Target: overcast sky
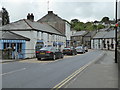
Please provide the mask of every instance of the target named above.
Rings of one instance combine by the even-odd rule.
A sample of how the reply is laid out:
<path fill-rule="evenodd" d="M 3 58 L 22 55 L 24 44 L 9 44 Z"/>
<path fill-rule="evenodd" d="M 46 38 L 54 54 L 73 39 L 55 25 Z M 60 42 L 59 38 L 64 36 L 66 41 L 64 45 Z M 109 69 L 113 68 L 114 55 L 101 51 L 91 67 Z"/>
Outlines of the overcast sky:
<path fill-rule="evenodd" d="M 95 0 L 91 2 L 91 0 L 72 0 L 68 1 L 62 0 L 49 0 L 49 11 L 51 11 L 51 10 L 56 14 L 62 18 L 67 20 L 70 21 L 71 19 L 75 19 L 75 18 L 80 20 L 81 21 L 85 22 L 89 21 L 100 20 L 105 16 L 109 17 L 110 19 L 114 19 L 115 17 L 114 13 L 115 11 L 115 0 L 102 0 L 101 2 L 97 2 L 100 0 Z M 0 8 L 5 7 L 9 13 L 11 23 L 12 22 L 22 19 L 25 19 L 28 13 L 33 13 L 35 17 L 35 20 L 37 20 L 43 17 L 43 16 L 47 14 L 48 8 L 48 0 L 2 0 L 1 4 L 0 2 Z"/>

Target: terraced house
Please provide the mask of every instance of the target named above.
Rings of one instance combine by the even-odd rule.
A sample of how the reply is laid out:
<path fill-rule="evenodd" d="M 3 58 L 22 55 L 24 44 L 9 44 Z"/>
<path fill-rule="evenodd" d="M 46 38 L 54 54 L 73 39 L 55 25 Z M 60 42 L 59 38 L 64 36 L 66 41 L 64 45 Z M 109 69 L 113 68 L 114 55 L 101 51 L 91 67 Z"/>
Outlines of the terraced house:
<path fill-rule="evenodd" d="M 47 14 L 37 21 L 38 22 L 46 23 L 54 27 L 55 28 L 64 35 L 66 36 L 66 46 L 70 46 L 70 38 L 72 34 L 71 31 L 71 26 L 69 22 L 67 20 L 63 19 L 56 14 L 53 13 L 53 11 L 48 11 L 48 14 Z"/>
<path fill-rule="evenodd" d="M 65 35 L 64 35 L 53 27 L 47 24 L 34 21 L 34 15 L 32 14 L 28 14 L 27 19 L 23 19 L 6 25 L 2 26 L 2 31 L 6 32 L 11 31 L 9 32 L 14 33 L 22 37 L 30 39 L 28 40 L 24 40 L 24 44 L 23 41 L 19 42 L 16 39 L 15 41 L 9 40 L 4 40 L 1 42 L 2 44 L 1 48 L 4 49 L 10 47 L 11 47 L 12 44 L 14 44 L 16 51 L 19 53 L 18 51 L 24 51 L 23 54 L 24 54 L 24 58 L 30 58 L 35 57 L 35 48 L 37 43 L 40 43 L 41 47 L 46 46 L 54 46 L 62 49 L 65 45 L 66 39 Z M 6 44 L 7 42 L 7 46 Z M 20 44 L 21 42 L 21 46 Z M 19 49 L 21 50 L 18 50 Z"/>
<path fill-rule="evenodd" d="M 115 50 L 115 30 L 108 29 L 108 31 L 103 31 L 105 30 L 97 32 L 97 34 L 92 38 L 91 43 L 91 48 L 94 49 L 104 49 L 111 50 Z"/>

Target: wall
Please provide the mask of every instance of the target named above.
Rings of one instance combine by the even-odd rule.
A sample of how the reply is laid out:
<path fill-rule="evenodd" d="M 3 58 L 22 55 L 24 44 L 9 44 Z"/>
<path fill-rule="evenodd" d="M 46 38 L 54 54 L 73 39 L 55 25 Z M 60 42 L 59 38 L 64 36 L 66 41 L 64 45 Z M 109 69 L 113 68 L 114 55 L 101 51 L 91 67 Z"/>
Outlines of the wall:
<path fill-rule="evenodd" d="M 70 24 L 66 22 L 65 25 L 65 34 L 67 38 L 67 40 L 70 40 L 71 35 L 72 35 L 70 27 Z"/>
<path fill-rule="evenodd" d="M 30 58 L 35 57 L 35 45 L 37 41 L 37 32 L 35 31 L 14 31 L 14 33 L 16 33 L 25 37 L 30 38 L 30 39 L 31 40 L 26 42 L 26 45 L 25 50 L 26 48 L 25 53 L 25 58 Z"/>
<path fill-rule="evenodd" d="M 27 41 L 26 44 L 25 49 L 26 47 L 25 55 L 26 53 L 25 58 L 30 58 L 35 57 L 35 46 L 38 39 L 40 40 L 43 39 L 44 45 L 53 45 L 53 43 L 54 41 L 59 42 L 64 42 L 64 46 L 63 44 L 61 48 L 62 50 L 65 46 L 66 37 L 65 39 L 65 37 L 53 34 L 53 35 L 43 32 L 41 35 L 41 32 L 33 31 L 14 31 L 14 33 L 16 33 L 25 37 L 30 38 L 30 41 Z"/>
<path fill-rule="evenodd" d="M 112 43 L 111 39 L 105 39 L 106 48 L 104 48 L 103 43 L 103 39 L 100 39 L 100 48 L 99 47 L 99 39 L 95 39 L 93 40 L 92 38 L 91 43 L 91 48 L 93 49 L 108 49 L 107 42 L 108 41 L 109 41 L 109 45 L 110 45 L 109 49 L 112 50 L 115 50 L 115 40 L 113 39 L 114 48 L 112 49 L 111 47 L 111 43 Z M 94 46 L 93 44 L 94 41 Z"/>
<path fill-rule="evenodd" d="M 118 15 L 118 19 L 120 19 L 120 0 L 118 3 L 118 13 L 117 11 Z"/>

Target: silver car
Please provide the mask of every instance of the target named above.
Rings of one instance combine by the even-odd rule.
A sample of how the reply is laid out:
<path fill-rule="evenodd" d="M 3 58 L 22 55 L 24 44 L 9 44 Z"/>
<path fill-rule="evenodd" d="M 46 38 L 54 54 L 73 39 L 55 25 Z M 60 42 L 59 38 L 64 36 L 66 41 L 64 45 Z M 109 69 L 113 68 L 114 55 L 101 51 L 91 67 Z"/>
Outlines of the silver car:
<path fill-rule="evenodd" d="M 85 50 L 83 46 L 79 46 L 75 48 L 78 54 L 79 53 L 85 53 Z"/>
<path fill-rule="evenodd" d="M 87 51 L 88 53 L 88 47 L 86 46 L 84 48 L 86 53 Z"/>

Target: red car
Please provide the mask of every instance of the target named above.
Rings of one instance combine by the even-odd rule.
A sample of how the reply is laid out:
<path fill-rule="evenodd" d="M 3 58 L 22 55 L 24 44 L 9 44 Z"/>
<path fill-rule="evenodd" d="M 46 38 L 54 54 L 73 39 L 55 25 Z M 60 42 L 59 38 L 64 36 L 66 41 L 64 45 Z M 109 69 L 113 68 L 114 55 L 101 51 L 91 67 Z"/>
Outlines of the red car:
<path fill-rule="evenodd" d="M 63 50 L 63 54 L 66 55 L 64 54 L 71 55 L 77 55 L 77 52 L 75 48 L 73 47 L 65 47 Z"/>

